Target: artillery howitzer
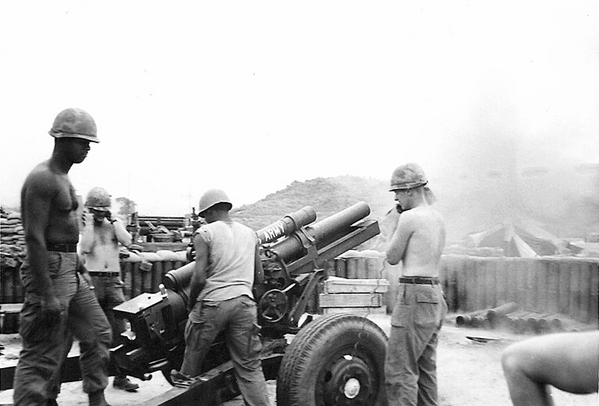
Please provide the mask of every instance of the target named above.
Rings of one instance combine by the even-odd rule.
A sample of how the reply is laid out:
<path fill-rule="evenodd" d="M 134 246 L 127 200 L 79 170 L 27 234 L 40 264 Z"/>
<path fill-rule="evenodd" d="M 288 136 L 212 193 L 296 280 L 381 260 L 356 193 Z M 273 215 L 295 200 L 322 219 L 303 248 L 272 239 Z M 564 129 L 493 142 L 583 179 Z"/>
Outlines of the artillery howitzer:
<path fill-rule="evenodd" d="M 326 262 L 379 234 L 378 222 L 364 219 L 371 213 L 367 203 L 359 203 L 314 224 L 316 215 L 310 207 L 306 207 L 257 232 L 261 247 L 261 256 L 264 272 L 264 283 L 254 287 L 263 347 L 261 356 L 265 380 L 277 380 L 277 405 L 303 406 L 318 405 L 381 405 L 385 403 L 383 386 L 384 376 L 383 367 L 386 348 L 386 335 L 376 324 L 364 317 L 348 314 L 317 316 L 305 313 L 309 302 L 316 294 L 318 285 L 326 276 L 324 269 Z M 129 375 L 144 380 L 151 379 L 152 373 L 160 371 L 170 383 L 170 371 L 181 367 L 185 347 L 184 331 L 188 315 L 187 306 L 190 280 L 194 265 L 192 251 L 188 251 L 190 263 L 166 274 L 159 292 L 142 294 L 114 308 L 115 316 L 127 320 L 131 328 L 122 334 L 120 344 L 111 350 L 114 359 Z M 199 380 L 187 388 L 176 387 L 149 401 L 144 405 L 216 405 L 239 395 L 232 364 L 223 336 L 218 336 L 206 357 Z M 76 366 L 76 362 L 67 362 L 63 371 L 63 381 L 76 379 L 72 372 L 65 378 L 64 370 Z"/>
<path fill-rule="evenodd" d="M 306 207 L 257 232 L 261 247 L 261 256 L 264 272 L 264 283 L 254 288 L 263 345 L 262 360 L 265 379 L 277 379 L 277 405 L 370 405 L 383 404 L 383 366 L 386 347 L 386 335 L 376 324 L 366 318 L 348 314 L 316 316 L 306 314 L 306 309 L 319 284 L 325 277 L 324 267 L 326 262 L 379 234 L 378 222 L 364 219 L 371 213 L 366 203 L 359 203 L 314 224 L 316 216 L 311 207 Z M 170 382 L 170 369 L 180 369 L 184 352 L 184 330 L 187 319 L 187 304 L 190 280 L 194 265 L 193 261 L 165 275 L 160 292 L 140 295 L 115 308 L 115 316 L 129 320 L 132 329 L 123 335 L 128 338 L 113 350 L 114 357 L 129 375 L 148 380 L 152 372 L 161 371 Z M 188 388 L 174 388 L 146 404 L 162 405 L 217 404 L 239 395 L 229 354 L 223 337 L 217 337 L 202 366 L 203 375 Z M 290 333 L 295 335 L 289 344 L 287 337 Z M 189 260 L 193 259 L 193 251 L 188 251 Z"/>

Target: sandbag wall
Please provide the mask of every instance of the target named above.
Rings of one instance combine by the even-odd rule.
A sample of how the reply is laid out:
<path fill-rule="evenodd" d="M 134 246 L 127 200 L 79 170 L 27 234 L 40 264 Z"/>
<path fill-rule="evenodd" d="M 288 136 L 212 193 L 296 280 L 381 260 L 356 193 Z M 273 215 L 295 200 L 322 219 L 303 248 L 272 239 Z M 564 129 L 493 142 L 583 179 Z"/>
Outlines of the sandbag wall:
<path fill-rule="evenodd" d="M 523 310 L 545 314 L 560 314 L 583 323 L 597 323 L 598 318 L 599 258 L 569 257 L 509 258 L 493 258 L 456 255 L 445 255 L 442 259 L 441 279 L 448 304 L 450 312 L 468 312 L 496 307 L 505 303 L 514 302 Z"/>
<path fill-rule="evenodd" d="M 22 224 L 20 213 L 6 211 L 0 207 L 0 332 L 16 330 L 18 321 L 18 306 L 8 304 L 20 303 L 23 299 L 23 290 L 19 276 L 19 269 L 25 257 L 26 248 L 24 237 L 24 230 Z"/>

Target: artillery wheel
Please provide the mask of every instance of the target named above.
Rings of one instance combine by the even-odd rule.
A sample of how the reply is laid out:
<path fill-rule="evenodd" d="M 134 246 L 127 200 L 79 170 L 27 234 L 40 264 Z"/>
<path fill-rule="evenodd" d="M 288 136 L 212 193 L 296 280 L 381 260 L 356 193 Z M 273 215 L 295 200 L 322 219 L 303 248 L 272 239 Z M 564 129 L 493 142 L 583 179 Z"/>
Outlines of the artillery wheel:
<path fill-rule="evenodd" d="M 386 404 L 384 393 L 384 364 L 386 352 L 387 338 L 382 329 L 369 319 L 352 314 L 333 314 L 317 318 L 299 331 L 286 350 L 280 367 L 276 390 L 277 406 L 341 406 L 348 405 L 381 406 Z"/>

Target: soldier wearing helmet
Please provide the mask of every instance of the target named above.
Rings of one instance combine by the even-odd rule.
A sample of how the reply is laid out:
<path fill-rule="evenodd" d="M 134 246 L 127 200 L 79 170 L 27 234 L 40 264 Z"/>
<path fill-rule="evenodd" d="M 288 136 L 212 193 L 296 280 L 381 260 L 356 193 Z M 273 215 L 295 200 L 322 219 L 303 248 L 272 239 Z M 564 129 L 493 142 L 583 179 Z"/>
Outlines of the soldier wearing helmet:
<path fill-rule="evenodd" d="M 85 202 L 85 209 L 83 213 L 83 227 L 79 247 L 85 265 L 91 277 L 92 286 L 97 298 L 111 325 L 114 339 L 113 346 L 119 345 L 118 340 L 125 329 L 124 320 L 115 317 L 112 309 L 125 301 L 124 290 L 124 283 L 121 278 L 120 266 L 119 243 L 126 248 L 132 243 L 132 238 L 122 220 L 117 217 L 113 217 L 111 211 L 111 196 L 104 188 L 94 187 L 88 192 Z M 113 382 L 114 387 L 134 393 L 140 386 L 128 378 L 120 366 L 116 364 L 116 372 Z"/>
<path fill-rule="evenodd" d="M 256 233 L 249 228 L 232 220 L 229 213 L 232 204 L 226 193 L 219 189 L 212 189 L 205 192 L 200 199 L 198 214 L 206 220 L 207 224 L 200 227 L 194 235 L 194 246 L 196 251 L 195 268 L 192 276 L 188 307 L 191 309 L 185 331 L 186 348 L 181 371 L 171 370 L 172 381 L 178 384 L 190 384 L 200 373 L 204 358 L 217 335 L 224 330 L 228 348 L 231 354 L 240 390 L 246 405 L 270 405 L 260 359 L 261 343 L 258 333 L 257 310 L 252 290 L 255 281 L 259 285 L 262 281 L 262 266 L 259 254 L 259 245 Z"/>
<path fill-rule="evenodd" d="M 427 185 L 428 181 L 421 167 L 413 162 L 400 166 L 393 171 L 390 184 L 390 191 L 395 193 L 395 200 L 400 216 L 386 252 L 387 260 L 391 265 L 402 264 L 396 300 L 391 318 L 391 329 L 385 365 L 386 391 L 389 404 L 402 404 L 437 405 L 437 389 L 435 355 L 439 332 L 447 309 L 442 290 L 438 279 L 441 254 L 444 247 L 446 233 L 443 219 L 440 213 L 431 207 L 434 197 Z"/>
<path fill-rule="evenodd" d="M 90 150 L 90 142 L 98 143 L 96 123 L 89 113 L 77 108 L 69 108 L 58 114 L 49 133 L 55 138 L 54 148 L 50 159 L 37 165 L 27 177 L 21 191 L 21 209 L 27 247 L 27 256 L 21 268 L 21 277 L 26 294 L 21 314 L 20 332 L 22 339 L 22 347 L 15 373 L 13 398 L 15 405 L 49 405 L 56 404 L 60 378 L 60 366 L 70 344 L 69 335 L 73 335 L 80 341 L 83 390 L 88 393 L 90 405 L 108 405 L 103 394 L 108 381 L 107 371 L 110 354 L 109 349 L 112 339 L 111 327 L 90 287 L 90 278 L 77 253 L 77 244 L 79 239 L 78 202 L 75 190 L 68 177 L 72 165 L 83 162 Z"/>
<path fill-rule="evenodd" d="M 102 222 L 106 218 L 111 222 L 113 222 L 110 211 L 111 205 L 111 196 L 104 188 L 98 187 L 93 187 L 88 193 L 85 203 L 85 207 L 89 213 L 93 215 L 94 222 L 101 226 Z"/>
<path fill-rule="evenodd" d="M 428 181 L 422 169 L 418 164 L 412 163 L 407 163 L 396 168 L 392 174 L 390 185 L 390 192 L 413 190 L 411 189 L 419 189 L 421 186 L 425 199 L 425 203 L 432 204 L 436 201 L 436 198 L 428 186 L 427 187 Z M 403 209 L 400 202 L 398 202 L 397 209 L 400 213 Z"/>

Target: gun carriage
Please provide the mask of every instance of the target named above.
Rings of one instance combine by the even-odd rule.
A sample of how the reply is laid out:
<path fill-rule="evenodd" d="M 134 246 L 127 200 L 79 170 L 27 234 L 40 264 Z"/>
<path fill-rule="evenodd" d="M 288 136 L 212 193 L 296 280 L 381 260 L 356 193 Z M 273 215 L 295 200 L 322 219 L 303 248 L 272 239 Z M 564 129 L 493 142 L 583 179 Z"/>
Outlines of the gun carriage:
<path fill-rule="evenodd" d="M 318 222 L 312 207 L 305 207 L 258 231 L 264 275 L 263 283 L 252 288 L 258 307 L 258 318 L 263 347 L 261 356 L 265 380 L 277 380 L 276 397 L 278 406 L 384 405 L 383 369 L 387 336 L 375 323 L 365 317 L 349 314 L 316 315 L 306 312 L 310 300 L 315 297 L 319 283 L 325 279 L 325 263 L 379 234 L 378 222 L 364 219 L 370 214 L 369 205 L 361 202 Z M 152 373 L 161 372 L 170 383 L 170 369 L 179 369 L 183 360 L 190 279 L 194 268 L 194 249 L 188 249 L 188 257 L 191 262 L 165 274 L 159 292 L 142 294 L 114 308 L 115 316 L 128 320 L 130 328 L 122 334 L 119 345 L 112 349 L 113 358 L 129 375 L 144 380 L 151 379 Z M 223 337 L 218 336 L 202 365 L 202 375 L 192 384 L 186 388 L 175 387 L 143 404 L 148 405 L 217 405 L 239 395 L 232 363 Z M 63 370 L 63 381 L 73 380 L 73 373 L 66 376 Z"/>

